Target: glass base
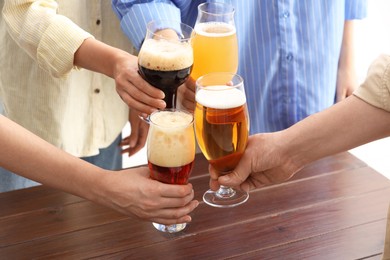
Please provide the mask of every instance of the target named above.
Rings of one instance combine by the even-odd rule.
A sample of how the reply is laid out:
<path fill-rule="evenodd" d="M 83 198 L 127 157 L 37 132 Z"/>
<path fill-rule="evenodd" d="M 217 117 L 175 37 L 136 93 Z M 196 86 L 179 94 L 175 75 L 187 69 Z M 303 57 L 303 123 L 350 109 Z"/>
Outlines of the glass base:
<path fill-rule="evenodd" d="M 170 233 L 174 233 L 182 231 L 186 226 L 187 224 L 185 223 L 169 225 L 165 225 L 152 222 L 154 223 L 152 223 L 155 228 L 160 231 Z"/>
<path fill-rule="evenodd" d="M 211 190 L 206 191 L 203 196 L 203 201 L 210 206 L 223 208 L 234 207 L 240 205 L 244 203 L 248 200 L 249 196 L 247 192 L 239 190 L 235 190 L 229 187 L 227 187 L 221 186 L 219 190 L 215 191 Z"/>

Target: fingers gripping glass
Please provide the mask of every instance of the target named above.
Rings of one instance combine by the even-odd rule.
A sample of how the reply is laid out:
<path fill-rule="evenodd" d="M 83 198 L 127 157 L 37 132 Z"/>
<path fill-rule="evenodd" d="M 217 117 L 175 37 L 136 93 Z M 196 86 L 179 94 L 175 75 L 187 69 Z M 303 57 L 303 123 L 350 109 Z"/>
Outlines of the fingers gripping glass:
<path fill-rule="evenodd" d="M 146 81 L 155 87 L 163 91 L 165 95 L 166 108 L 176 108 L 176 102 L 177 88 L 187 80 L 191 72 L 193 64 L 193 52 L 191 42 L 193 35 L 193 29 L 189 26 L 178 21 L 162 20 L 155 20 L 147 23 L 147 28 L 146 35 L 138 55 L 138 62 L 139 72 Z"/>

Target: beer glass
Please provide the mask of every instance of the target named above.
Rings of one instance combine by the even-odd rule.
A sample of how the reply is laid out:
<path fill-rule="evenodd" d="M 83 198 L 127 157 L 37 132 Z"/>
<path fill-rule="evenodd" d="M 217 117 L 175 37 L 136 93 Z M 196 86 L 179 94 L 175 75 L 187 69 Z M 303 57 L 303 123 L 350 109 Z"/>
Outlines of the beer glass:
<path fill-rule="evenodd" d="M 139 72 L 143 78 L 153 86 L 162 90 L 166 94 L 164 99 L 167 108 L 176 108 L 176 99 L 177 89 L 190 75 L 193 63 L 193 52 L 191 42 L 191 38 L 193 34 L 193 29 L 189 26 L 180 22 L 163 20 L 154 20 L 147 24 L 146 36 L 140 50 L 138 57 Z M 161 30 L 171 29 L 170 33 L 161 34 Z"/>
<path fill-rule="evenodd" d="M 193 126 L 193 114 L 184 111 L 173 109 L 158 110 L 149 116 L 150 124 L 147 141 L 147 155 L 148 165 L 150 172 L 150 177 L 155 180 L 169 184 L 187 184 L 193 167 L 195 156 L 195 136 Z M 165 225 L 157 223 L 153 223 L 154 227 L 160 231 L 172 233 L 185 229 L 186 223 L 170 225 Z"/>
<path fill-rule="evenodd" d="M 194 61 L 191 77 L 194 81 L 201 76 L 213 72 L 229 72 L 236 73 L 238 66 L 238 47 L 234 17 L 235 10 L 231 5 L 224 3 L 203 3 L 198 6 L 198 16 L 194 27 L 195 35 L 193 39 Z"/>
<path fill-rule="evenodd" d="M 230 173 L 236 166 L 240 160 L 245 150 L 249 133 L 249 119 L 243 80 L 238 74 L 218 72 L 205 75 L 199 78 L 196 82 L 196 106 L 194 114 L 195 120 L 195 131 L 198 144 L 202 152 L 210 164 L 217 170 L 218 174 L 222 175 Z M 249 196 L 247 192 L 236 190 L 230 187 L 220 186 L 218 191 L 207 190 L 203 197 L 204 202 L 211 206 L 220 207 L 231 207 L 239 205 L 247 201 Z"/>

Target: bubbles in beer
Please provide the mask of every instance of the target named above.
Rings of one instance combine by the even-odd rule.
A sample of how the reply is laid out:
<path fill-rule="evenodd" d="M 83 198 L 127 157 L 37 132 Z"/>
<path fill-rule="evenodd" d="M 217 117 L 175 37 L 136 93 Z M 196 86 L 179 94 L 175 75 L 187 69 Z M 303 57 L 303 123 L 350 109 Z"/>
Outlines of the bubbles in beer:
<path fill-rule="evenodd" d="M 232 35 L 236 33 L 236 31 L 235 26 L 226 23 L 220 22 L 207 22 L 205 23 L 200 23 L 196 24 L 194 29 L 196 33 L 207 37 L 224 37 Z"/>
<path fill-rule="evenodd" d="M 246 98 L 244 93 L 238 89 L 229 86 L 223 85 L 218 85 L 214 86 L 208 86 L 204 88 L 199 89 L 196 95 L 196 102 L 204 106 L 209 108 L 222 109 L 226 109 L 238 107 L 244 105 L 246 102 Z"/>
<path fill-rule="evenodd" d="M 194 160 L 195 152 L 195 138 L 188 138 L 188 135 L 192 136 L 195 134 L 192 126 L 193 116 L 187 113 L 178 111 L 174 112 L 170 111 L 160 111 L 151 115 L 150 119 L 152 123 L 150 129 L 148 144 L 153 149 L 148 149 L 148 160 L 153 164 L 166 167 L 175 167 L 185 165 L 190 163 Z"/>
<path fill-rule="evenodd" d="M 193 54 L 191 46 L 189 42 L 170 41 L 162 39 L 157 40 L 155 39 L 147 39 L 143 44 L 139 54 L 139 63 L 142 67 L 153 70 L 162 71 L 171 71 L 180 70 L 192 66 L 193 62 Z"/>

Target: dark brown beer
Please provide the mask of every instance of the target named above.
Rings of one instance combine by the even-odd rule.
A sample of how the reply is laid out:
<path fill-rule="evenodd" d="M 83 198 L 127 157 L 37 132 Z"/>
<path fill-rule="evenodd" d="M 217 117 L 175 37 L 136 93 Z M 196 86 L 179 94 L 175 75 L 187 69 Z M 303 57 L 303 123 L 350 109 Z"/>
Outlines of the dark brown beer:
<path fill-rule="evenodd" d="M 172 108 L 176 107 L 176 98 L 177 88 L 186 81 L 190 74 L 192 66 L 190 67 L 179 70 L 166 71 L 162 70 L 155 70 L 146 68 L 139 65 L 139 71 L 142 77 L 152 85 L 157 88 L 161 89 L 165 94 L 164 100 L 167 104 L 167 108 Z"/>
<path fill-rule="evenodd" d="M 147 39 L 143 44 L 138 56 L 139 62 L 139 71 L 143 78 L 155 87 L 161 89 L 165 94 L 165 101 L 167 105 L 167 108 L 174 108 L 176 105 L 176 98 L 177 88 L 186 81 L 191 72 L 193 61 L 193 55 L 192 48 L 189 42 L 171 41 L 163 40 Z"/>
<path fill-rule="evenodd" d="M 202 90 L 197 92 L 196 99 L 197 102 L 195 112 L 195 123 L 196 135 L 199 146 L 205 156 L 213 167 L 221 173 L 228 172 L 234 169 L 238 163 L 246 147 L 249 130 L 249 125 L 247 109 L 244 94 L 236 89 L 230 89 L 225 86 L 220 86 L 227 91 L 208 92 Z M 220 102 L 212 95 L 219 95 Z"/>

